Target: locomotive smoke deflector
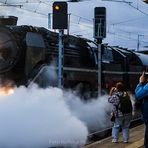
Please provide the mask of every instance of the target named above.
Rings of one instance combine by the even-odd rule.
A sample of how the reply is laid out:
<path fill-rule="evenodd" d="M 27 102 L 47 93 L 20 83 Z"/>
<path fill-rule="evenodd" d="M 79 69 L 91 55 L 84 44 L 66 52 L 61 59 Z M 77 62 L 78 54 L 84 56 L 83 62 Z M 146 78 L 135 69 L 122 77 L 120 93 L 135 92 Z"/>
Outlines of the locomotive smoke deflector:
<path fill-rule="evenodd" d="M 18 17 L 12 16 L 0 16 L 0 25 L 5 25 L 3 26 L 8 25 L 17 25 L 17 23 Z"/>

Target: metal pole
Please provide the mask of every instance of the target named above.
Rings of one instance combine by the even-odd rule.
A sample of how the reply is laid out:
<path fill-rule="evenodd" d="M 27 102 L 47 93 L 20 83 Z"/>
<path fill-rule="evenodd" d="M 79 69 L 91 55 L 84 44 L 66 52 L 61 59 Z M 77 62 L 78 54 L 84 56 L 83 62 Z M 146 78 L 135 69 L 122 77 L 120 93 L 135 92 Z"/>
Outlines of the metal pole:
<path fill-rule="evenodd" d="M 139 42 L 140 36 L 139 34 L 138 36 L 137 47 L 137 51 L 139 51 L 140 41 Z"/>
<path fill-rule="evenodd" d="M 70 17 L 71 13 L 69 13 L 68 16 L 68 24 L 67 35 L 69 35 L 70 29 Z"/>
<path fill-rule="evenodd" d="M 101 88 L 102 90 L 101 85 L 101 76 L 102 74 L 101 69 L 102 71 L 101 66 L 102 62 L 100 61 L 102 61 L 101 56 L 101 47 L 102 39 L 100 38 L 101 39 L 97 39 L 98 47 L 98 96 L 101 96 Z"/>
<path fill-rule="evenodd" d="M 63 30 L 59 30 L 59 37 L 58 52 L 58 86 L 59 88 L 63 88 L 63 41 L 62 43 Z"/>
<path fill-rule="evenodd" d="M 102 74 L 101 69 L 102 71 L 101 66 L 102 62 L 100 61 L 102 61 L 101 56 L 101 48 L 102 40 L 102 36 L 101 31 L 102 33 L 101 28 L 101 24 L 102 23 L 98 23 L 98 36 L 97 40 L 98 48 L 98 96 L 101 96 L 101 88 L 102 90 L 101 86 L 101 82 L 102 76 L 101 78 Z M 100 21 L 101 22 L 101 18 Z"/>
<path fill-rule="evenodd" d="M 48 29 L 51 29 L 51 13 L 48 13 Z"/>

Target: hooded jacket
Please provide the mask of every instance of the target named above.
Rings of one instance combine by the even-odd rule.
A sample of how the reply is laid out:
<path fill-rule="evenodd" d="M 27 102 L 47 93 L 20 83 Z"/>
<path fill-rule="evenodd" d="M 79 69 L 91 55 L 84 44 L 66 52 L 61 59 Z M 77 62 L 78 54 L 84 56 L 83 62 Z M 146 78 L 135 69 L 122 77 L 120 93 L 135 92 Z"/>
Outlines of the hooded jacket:
<path fill-rule="evenodd" d="M 142 83 L 139 83 L 136 88 L 135 91 L 135 96 L 137 100 L 143 100 L 143 109 L 142 107 L 143 120 L 147 125 L 148 123 L 148 84 L 147 82 L 144 86 Z"/>
<path fill-rule="evenodd" d="M 117 91 L 118 92 L 114 92 L 114 94 L 108 98 L 108 102 L 113 104 L 113 110 L 111 110 L 115 113 L 116 117 L 123 116 L 123 114 L 120 110 L 119 108 L 120 106 L 119 107 L 120 103 L 120 98 L 118 97 L 125 95 L 127 95 L 127 92 Z M 132 112 L 128 113 L 126 114 L 131 114 Z"/>

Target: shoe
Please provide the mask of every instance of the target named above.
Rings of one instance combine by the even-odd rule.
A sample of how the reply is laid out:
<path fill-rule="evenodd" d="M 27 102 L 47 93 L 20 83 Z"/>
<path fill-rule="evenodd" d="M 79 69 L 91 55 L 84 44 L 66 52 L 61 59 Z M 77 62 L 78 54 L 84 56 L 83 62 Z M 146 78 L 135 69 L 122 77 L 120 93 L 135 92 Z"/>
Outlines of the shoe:
<path fill-rule="evenodd" d="M 112 143 L 118 143 L 118 140 L 116 139 L 112 139 Z"/>
<path fill-rule="evenodd" d="M 125 140 L 122 142 L 127 143 L 128 143 L 128 140 Z"/>

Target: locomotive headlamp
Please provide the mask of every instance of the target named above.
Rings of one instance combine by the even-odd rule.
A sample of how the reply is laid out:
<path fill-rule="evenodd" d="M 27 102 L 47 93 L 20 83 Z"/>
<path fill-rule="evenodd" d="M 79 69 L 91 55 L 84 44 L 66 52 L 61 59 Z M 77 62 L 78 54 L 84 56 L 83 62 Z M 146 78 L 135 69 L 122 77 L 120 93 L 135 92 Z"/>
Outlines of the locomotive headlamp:
<path fill-rule="evenodd" d="M 10 95 L 14 93 L 14 89 L 16 88 L 12 87 L 9 87 L 5 86 L 7 87 L 4 86 L 2 87 L 0 87 L 0 96 L 5 96 Z"/>

